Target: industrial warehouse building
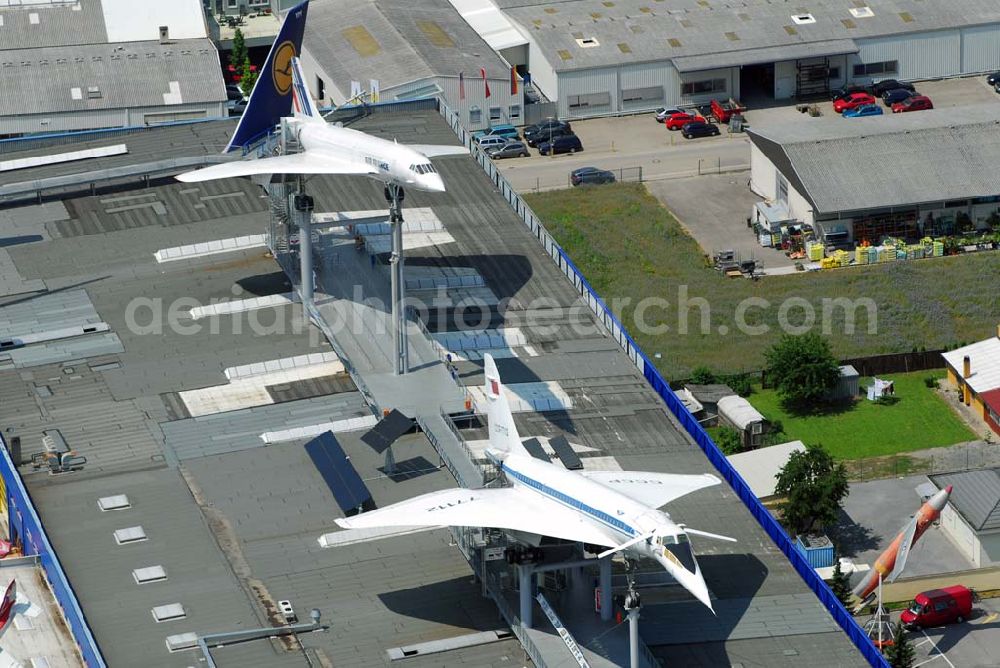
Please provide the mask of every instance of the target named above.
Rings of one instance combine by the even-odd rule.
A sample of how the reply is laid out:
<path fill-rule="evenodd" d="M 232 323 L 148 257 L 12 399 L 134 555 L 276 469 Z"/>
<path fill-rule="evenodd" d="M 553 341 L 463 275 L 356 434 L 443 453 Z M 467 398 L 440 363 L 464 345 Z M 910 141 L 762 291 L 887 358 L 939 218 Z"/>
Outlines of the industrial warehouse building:
<path fill-rule="evenodd" d="M 721 0 L 572 0 L 545 2 L 534 0 L 452 0 L 487 41 L 519 69 L 530 73 L 531 80 L 549 99 L 558 100 L 560 117 L 577 117 L 636 112 L 667 106 L 734 97 L 750 102 L 817 95 L 846 82 L 869 82 L 887 78 L 912 80 L 1000 70 L 1000 5 L 994 0 L 950 0 L 944 3 L 919 0 L 877 0 L 831 3 L 799 3 L 747 0 L 726 3 Z M 509 27 L 512 23 L 522 37 L 518 41 Z"/>
<path fill-rule="evenodd" d="M 311 0 L 303 45 L 303 69 L 312 92 L 322 105 L 343 103 L 362 90 L 373 95 L 373 100 L 381 103 L 441 96 L 457 114 L 465 127 L 474 130 L 500 124 L 522 125 L 524 112 L 520 87 L 512 94 L 512 68 L 469 25 L 447 0 L 422 0 L 418 4 L 407 0 Z M 485 69 L 486 81 L 480 75 Z"/>
<path fill-rule="evenodd" d="M 941 513 L 940 522 L 944 531 L 966 557 L 978 568 L 984 568 L 1000 562 L 1000 469 L 995 468 L 934 475 L 928 476 L 939 490 L 953 484 L 953 491 L 945 508 Z"/>
<path fill-rule="evenodd" d="M 996 165 L 1000 163 L 1000 145 L 996 140 L 1000 119 L 1000 106 L 989 104 L 855 119 L 841 123 L 822 122 L 808 117 L 779 125 L 751 128 L 751 188 L 769 202 L 766 215 L 773 218 L 772 224 L 789 220 L 811 224 L 824 244 L 838 246 L 867 242 L 875 246 L 886 236 L 909 239 L 952 234 L 964 228 L 987 228 L 1000 209 L 1000 181 L 996 177 Z"/>
<path fill-rule="evenodd" d="M 200 0 L 173 0 L 168 3 L 137 3 L 132 0 L 80 0 L 76 2 L 38 0 L 33 2 L 0 4 L 0 71 L 4 85 L 0 89 L 0 136 L 6 137 L 37 133 L 156 124 L 169 121 L 226 116 L 225 93 L 218 52 L 208 37 Z"/>

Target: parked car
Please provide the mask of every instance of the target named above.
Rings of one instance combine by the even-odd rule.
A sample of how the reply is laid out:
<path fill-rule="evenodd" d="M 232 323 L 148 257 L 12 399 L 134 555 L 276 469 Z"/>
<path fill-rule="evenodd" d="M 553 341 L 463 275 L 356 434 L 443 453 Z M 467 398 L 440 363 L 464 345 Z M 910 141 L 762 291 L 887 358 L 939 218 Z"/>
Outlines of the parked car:
<path fill-rule="evenodd" d="M 845 98 L 853 93 L 868 93 L 869 91 L 868 87 L 861 85 L 850 84 L 852 85 L 846 85 L 831 91 L 831 101 L 836 101 L 834 100 Z"/>
<path fill-rule="evenodd" d="M 656 110 L 655 118 L 657 122 L 662 123 L 671 115 L 681 113 L 685 113 L 682 109 L 674 107 L 661 107 Z"/>
<path fill-rule="evenodd" d="M 477 142 L 486 137 L 503 137 L 509 139 L 515 139 L 519 137 L 519 133 L 516 127 L 512 125 L 500 125 L 493 126 L 485 130 L 478 131 L 473 133 L 473 137 Z"/>
<path fill-rule="evenodd" d="M 895 103 L 904 101 L 910 97 L 914 96 L 913 92 L 907 89 L 895 89 L 885 93 L 882 98 L 886 106 L 890 107 Z"/>
<path fill-rule="evenodd" d="M 971 615 L 973 600 L 973 591 L 961 585 L 947 587 L 918 593 L 909 608 L 901 613 L 900 622 L 908 628 L 917 628 L 935 626 L 956 622 L 961 623 Z"/>
<path fill-rule="evenodd" d="M 853 109 L 848 109 L 843 112 L 842 116 L 846 118 L 851 118 L 871 116 L 883 115 L 883 109 L 879 106 L 873 104 L 869 105 L 862 105 Z"/>
<path fill-rule="evenodd" d="M 571 185 L 576 186 L 590 184 L 597 184 L 614 183 L 616 180 L 614 173 L 607 170 L 602 170 L 595 167 L 582 167 L 571 172 L 570 179 Z"/>
<path fill-rule="evenodd" d="M 696 121 L 704 122 L 705 118 L 696 114 L 685 112 L 681 112 L 670 115 L 665 119 L 664 124 L 667 129 L 672 131 L 679 130 L 686 124 Z"/>
<path fill-rule="evenodd" d="M 528 136 L 539 132 L 546 131 L 550 128 L 560 127 L 570 131 L 571 127 L 570 122 L 559 120 L 560 119 L 549 118 L 542 122 L 526 126 L 523 128 L 522 135 L 526 140 Z"/>
<path fill-rule="evenodd" d="M 875 95 L 879 97 L 883 96 L 888 91 L 903 88 L 915 93 L 915 88 L 912 83 L 903 82 L 893 79 L 886 79 L 873 84 L 870 91 Z"/>
<path fill-rule="evenodd" d="M 236 84 L 226 84 L 226 88 L 227 98 L 230 101 L 236 101 L 241 100 L 247 98 L 244 95 L 240 86 Z"/>
<path fill-rule="evenodd" d="M 711 114 L 718 123 L 728 123 L 733 116 L 740 115 L 746 112 L 746 107 L 731 97 L 728 101 L 720 101 L 713 98 L 710 103 Z"/>
<path fill-rule="evenodd" d="M 718 126 L 712 123 L 702 120 L 688 122 L 682 128 L 681 133 L 684 138 L 689 139 L 698 137 L 713 136 L 717 136 L 721 134 Z"/>
<path fill-rule="evenodd" d="M 565 153 L 573 153 L 584 150 L 582 144 L 579 138 L 573 134 L 568 134 L 553 138 L 551 141 L 547 141 L 539 144 L 538 149 L 542 155 Z"/>
<path fill-rule="evenodd" d="M 572 130 L 567 126 L 550 126 L 526 135 L 525 140 L 528 145 L 536 148 L 540 143 L 549 141 L 562 136 L 573 135 Z"/>
<path fill-rule="evenodd" d="M 504 146 L 510 141 L 508 138 L 500 136 L 492 136 L 488 137 L 484 137 L 477 142 L 481 149 L 486 150 L 493 148 L 498 148 Z"/>
<path fill-rule="evenodd" d="M 501 146 L 496 146 L 486 149 L 487 155 L 492 159 L 499 159 L 513 157 L 528 157 L 530 154 L 527 146 L 523 142 L 517 141 L 509 141 Z"/>
<path fill-rule="evenodd" d="M 893 113 L 898 113 L 933 109 L 932 101 L 928 97 L 921 95 L 915 95 L 901 102 L 895 103 L 891 107 Z"/>
<path fill-rule="evenodd" d="M 870 94 L 857 92 L 849 94 L 847 97 L 835 100 L 833 104 L 834 111 L 838 113 L 842 113 L 846 110 L 855 108 L 859 106 L 875 104 L 877 100 Z"/>
<path fill-rule="evenodd" d="M 1000 71 L 988 75 L 986 80 L 988 85 L 992 86 L 996 86 L 1000 81 Z"/>

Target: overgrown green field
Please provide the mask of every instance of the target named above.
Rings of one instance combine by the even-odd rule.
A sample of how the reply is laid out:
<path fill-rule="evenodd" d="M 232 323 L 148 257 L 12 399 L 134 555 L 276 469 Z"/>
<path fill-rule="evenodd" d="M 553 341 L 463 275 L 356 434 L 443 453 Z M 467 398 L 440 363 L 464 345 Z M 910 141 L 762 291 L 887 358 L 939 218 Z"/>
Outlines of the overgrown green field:
<path fill-rule="evenodd" d="M 997 286 L 1000 281 L 1000 253 L 988 253 L 765 278 L 758 281 L 726 278 L 708 265 L 700 247 L 641 184 L 618 184 L 525 195 L 527 201 L 595 288 L 619 314 L 631 334 L 645 350 L 668 378 L 685 378 L 696 366 L 705 365 L 720 373 L 753 370 L 763 367 L 763 353 L 781 332 L 779 317 L 785 304 L 785 320 L 793 326 L 803 325 L 807 303 L 815 316 L 814 327 L 829 334 L 835 354 L 842 358 L 947 347 L 980 339 L 994 333 L 1000 314 Z M 871 300 L 874 318 L 865 306 L 847 309 L 830 300 Z M 739 331 L 737 315 L 742 302 L 745 325 L 768 331 L 752 335 Z M 636 304 L 651 296 L 667 301 L 651 303 L 637 311 Z M 853 332 L 848 325 L 848 311 L 854 318 Z M 747 233 L 737 225 L 733 234 Z"/>
<path fill-rule="evenodd" d="M 821 443 L 825 449 L 839 459 L 847 460 L 887 455 L 950 445 L 975 439 L 975 435 L 952 411 L 935 391 L 926 387 L 923 379 L 934 374 L 927 372 L 895 374 L 880 377 L 894 381 L 896 403 L 887 406 L 860 398 L 848 407 L 843 406 L 806 415 L 791 414 L 784 409 L 775 390 L 756 390 L 747 400 L 770 421 L 780 420 L 787 440 L 800 440 L 806 443 Z M 860 384 L 863 388 L 871 384 L 871 378 L 863 378 Z"/>

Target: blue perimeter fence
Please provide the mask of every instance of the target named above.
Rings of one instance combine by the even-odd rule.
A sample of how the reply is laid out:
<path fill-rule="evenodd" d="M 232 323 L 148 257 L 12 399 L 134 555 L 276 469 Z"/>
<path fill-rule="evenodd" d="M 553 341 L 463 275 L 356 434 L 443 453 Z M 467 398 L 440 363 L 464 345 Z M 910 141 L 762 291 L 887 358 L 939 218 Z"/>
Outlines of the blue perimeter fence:
<path fill-rule="evenodd" d="M 53 593 L 80 651 L 85 665 L 89 668 L 104 668 L 106 665 L 72 588 L 46 533 L 21 477 L 11 458 L 5 441 L 0 435 L 0 475 L 3 479 L 10 531 L 11 540 L 19 539 L 25 555 L 37 556 Z"/>
<path fill-rule="evenodd" d="M 681 424 L 790 562 L 794 568 L 873 668 L 889 668 L 889 664 L 879 650 L 823 580 L 795 548 L 791 540 L 779 523 L 761 503 L 697 420 L 672 391 L 669 385 L 567 255 L 546 230 L 538 218 L 509 184 L 486 154 L 472 140 L 472 135 L 462 125 L 457 114 L 441 101 L 439 111 L 512 207 L 563 273 L 573 284 L 593 312 L 603 323 Z"/>

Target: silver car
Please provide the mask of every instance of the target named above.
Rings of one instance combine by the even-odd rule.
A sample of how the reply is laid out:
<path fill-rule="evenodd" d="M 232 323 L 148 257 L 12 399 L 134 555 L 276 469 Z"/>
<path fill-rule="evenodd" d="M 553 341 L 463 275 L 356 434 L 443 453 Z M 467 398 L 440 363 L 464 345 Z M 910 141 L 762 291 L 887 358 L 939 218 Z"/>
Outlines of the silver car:
<path fill-rule="evenodd" d="M 492 148 L 498 148 L 503 146 L 510 141 L 508 138 L 500 136 L 486 136 L 477 141 L 481 149 L 486 150 Z"/>
<path fill-rule="evenodd" d="M 486 150 L 487 155 L 492 159 L 497 159 L 515 157 L 528 157 L 530 154 L 527 147 L 523 142 L 517 141 L 511 141 L 501 146 L 495 147 L 491 147 Z"/>

